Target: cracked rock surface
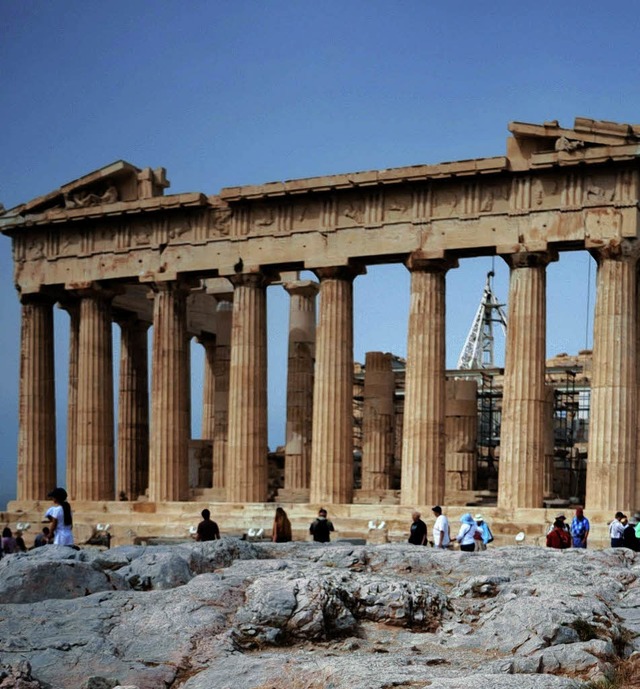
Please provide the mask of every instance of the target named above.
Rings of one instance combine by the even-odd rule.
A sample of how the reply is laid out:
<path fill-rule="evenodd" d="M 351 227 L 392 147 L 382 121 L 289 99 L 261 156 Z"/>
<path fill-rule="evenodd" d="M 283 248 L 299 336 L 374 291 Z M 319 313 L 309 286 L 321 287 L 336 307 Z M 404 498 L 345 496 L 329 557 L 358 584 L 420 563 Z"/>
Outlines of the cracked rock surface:
<path fill-rule="evenodd" d="M 50 546 L 0 559 L 0 687 L 52 688 L 82 687 L 86 681 L 147 689 L 389 689 L 393 687 L 444 689 L 578 689 L 585 681 L 606 677 L 616 659 L 640 650 L 640 557 L 625 549 L 594 551 L 556 551 L 534 547 L 504 547 L 471 554 L 398 544 L 376 546 L 251 543 L 228 538 L 217 542 L 151 547 L 126 546 L 102 552 Z"/>

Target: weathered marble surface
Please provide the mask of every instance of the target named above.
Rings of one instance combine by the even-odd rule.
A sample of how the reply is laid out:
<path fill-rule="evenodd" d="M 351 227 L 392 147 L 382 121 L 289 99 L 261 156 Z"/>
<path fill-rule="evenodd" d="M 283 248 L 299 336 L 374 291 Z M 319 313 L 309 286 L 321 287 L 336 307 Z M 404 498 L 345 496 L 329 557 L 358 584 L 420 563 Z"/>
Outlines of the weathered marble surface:
<path fill-rule="evenodd" d="M 129 546 L 102 552 L 52 546 L 0 559 L 0 686 L 29 689 L 78 687 L 123 685 L 145 689 L 270 689 L 330 687 L 334 689 L 381 689 L 393 686 L 438 689 L 576 689 L 581 681 L 607 675 L 615 658 L 636 651 L 635 635 L 640 629 L 640 558 L 626 550 L 560 552 L 534 547 L 495 548 L 484 553 L 443 552 L 409 545 L 358 546 L 335 544 L 257 544 L 225 539 L 212 543 L 149 547 Z"/>

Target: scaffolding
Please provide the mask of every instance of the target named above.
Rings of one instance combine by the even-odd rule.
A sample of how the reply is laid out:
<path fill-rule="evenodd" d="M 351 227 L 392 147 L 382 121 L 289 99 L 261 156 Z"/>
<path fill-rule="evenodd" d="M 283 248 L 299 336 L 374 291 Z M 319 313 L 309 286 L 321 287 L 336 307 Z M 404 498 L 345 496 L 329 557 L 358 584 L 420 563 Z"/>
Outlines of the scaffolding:
<path fill-rule="evenodd" d="M 554 493 L 560 497 L 570 499 L 575 502 L 584 502 L 586 475 L 586 468 L 590 398 L 590 389 L 583 383 L 579 384 L 577 380 L 581 373 L 580 368 L 552 369 L 547 371 L 547 383 L 554 387 L 553 423 L 553 451 Z"/>
<path fill-rule="evenodd" d="M 477 454 L 477 490 L 496 490 L 498 470 L 496 463 L 497 457 L 496 451 L 500 443 L 500 436 L 502 401 L 502 389 L 495 386 L 494 377 L 503 375 L 503 369 L 483 369 L 478 371 L 480 378 L 477 397 L 478 417 Z"/>

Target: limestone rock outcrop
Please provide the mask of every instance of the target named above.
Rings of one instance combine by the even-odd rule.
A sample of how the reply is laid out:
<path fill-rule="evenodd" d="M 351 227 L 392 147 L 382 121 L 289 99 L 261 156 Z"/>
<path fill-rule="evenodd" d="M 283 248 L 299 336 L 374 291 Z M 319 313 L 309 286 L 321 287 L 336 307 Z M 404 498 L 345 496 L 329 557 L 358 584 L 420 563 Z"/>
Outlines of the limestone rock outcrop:
<path fill-rule="evenodd" d="M 211 543 L 187 543 L 171 546 L 129 546 L 101 552 L 50 546 L 0 560 L 0 686 L 25 689 L 81 687 L 89 680 L 144 689 L 181 689 L 289 689 L 294 686 L 372 689 L 394 686 L 428 686 L 432 689 L 577 689 L 582 681 L 611 676 L 618 661 L 640 648 L 640 557 L 625 549 L 563 552 L 533 547 L 506 547 L 470 554 L 398 544 L 376 546 L 250 543 L 228 538 Z"/>

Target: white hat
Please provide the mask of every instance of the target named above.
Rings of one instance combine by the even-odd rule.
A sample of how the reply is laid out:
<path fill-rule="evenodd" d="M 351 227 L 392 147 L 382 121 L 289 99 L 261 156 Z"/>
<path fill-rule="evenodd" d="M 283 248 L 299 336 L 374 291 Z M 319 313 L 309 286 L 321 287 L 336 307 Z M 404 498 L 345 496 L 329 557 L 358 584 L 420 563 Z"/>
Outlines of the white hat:
<path fill-rule="evenodd" d="M 483 517 L 481 513 L 480 515 L 479 513 L 475 515 L 474 520 L 477 521 L 483 521 Z"/>

